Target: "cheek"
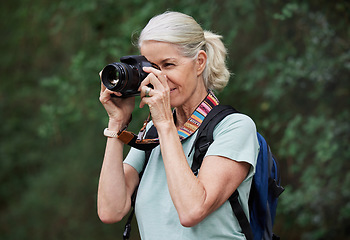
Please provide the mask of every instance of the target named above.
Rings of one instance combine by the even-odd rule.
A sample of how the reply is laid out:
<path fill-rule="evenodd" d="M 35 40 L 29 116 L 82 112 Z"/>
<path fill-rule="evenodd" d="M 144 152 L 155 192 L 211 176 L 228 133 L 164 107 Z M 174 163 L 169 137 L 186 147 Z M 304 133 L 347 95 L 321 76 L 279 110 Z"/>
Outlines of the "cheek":
<path fill-rule="evenodd" d="M 166 75 L 168 80 L 168 83 L 170 87 L 174 85 L 177 86 L 182 86 L 184 84 L 185 80 L 181 73 L 172 71 L 162 71 L 162 74 Z"/>
<path fill-rule="evenodd" d="M 196 71 L 194 71 L 192 67 L 191 69 L 180 69 L 176 71 L 174 70 L 163 70 L 162 73 L 167 76 L 168 80 L 168 84 L 169 84 L 171 88 L 174 84 L 177 88 L 181 89 L 181 92 L 185 91 L 189 91 L 196 86 L 197 86 L 197 80 L 198 82 Z"/>

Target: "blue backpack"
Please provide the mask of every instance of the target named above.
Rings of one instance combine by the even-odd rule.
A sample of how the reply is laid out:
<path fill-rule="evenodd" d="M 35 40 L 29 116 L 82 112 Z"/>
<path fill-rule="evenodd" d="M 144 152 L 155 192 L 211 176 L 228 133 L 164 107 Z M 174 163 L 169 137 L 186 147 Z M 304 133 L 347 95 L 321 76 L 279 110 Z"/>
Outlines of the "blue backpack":
<path fill-rule="evenodd" d="M 252 183 L 249 200 L 250 223 L 238 200 L 238 191 L 236 190 L 229 199 L 233 211 L 247 240 L 277 240 L 280 238 L 273 233 L 272 230 L 276 213 L 278 196 L 285 190 L 280 184 L 280 173 L 278 163 L 272 154 L 270 148 L 263 137 L 257 132 L 260 149 L 257 160 L 256 171 Z M 217 105 L 208 114 L 198 129 L 198 132 L 190 153 L 194 150 L 194 157 L 191 169 L 196 176 L 205 155 L 210 145 L 213 141 L 213 132 L 216 125 L 229 114 L 238 113 L 233 107 L 225 105 Z M 129 239 L 131 228 L 131 221 L 134 214 L 134 208 L 129 217 L 125 226 L 125 230 L 123 235 L 124 240 Z M 146 134 L 146 138 L 156 138 L 158 135 L 155 127 L 153 125 Z M 140 180 L 147 164 L 152 150 L 145 150 L 145 163 L 143 169 L 140 174 Z M 137 190 L 134 191 L 133 198 L 133 203 L 136 197 Z"/>

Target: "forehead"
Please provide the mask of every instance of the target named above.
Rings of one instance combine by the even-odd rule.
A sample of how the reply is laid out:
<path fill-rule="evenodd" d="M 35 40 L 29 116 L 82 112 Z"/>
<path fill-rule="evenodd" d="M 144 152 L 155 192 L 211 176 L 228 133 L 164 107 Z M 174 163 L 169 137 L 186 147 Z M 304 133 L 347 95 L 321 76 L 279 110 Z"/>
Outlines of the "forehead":
<path fill-rule="evenodd" d="M 141 46 L 140 49 L 141 54 L 145 56 L 148 60 L 153 62 L 165 60 L 163 59 L 176 59 L 184 57 L 180 54 L 180 49 L 177 45 L 170 43 L 155 41 L 144 41 Z"/>

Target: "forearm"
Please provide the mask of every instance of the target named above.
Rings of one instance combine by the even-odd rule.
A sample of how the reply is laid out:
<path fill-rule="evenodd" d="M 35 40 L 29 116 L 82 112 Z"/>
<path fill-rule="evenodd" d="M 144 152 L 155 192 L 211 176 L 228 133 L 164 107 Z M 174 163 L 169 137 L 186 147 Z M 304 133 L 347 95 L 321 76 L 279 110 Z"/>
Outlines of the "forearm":
<path fill-rule="evenodd" d="M 98 212 L 99 216 L 103 222 L 115 222 L 120 220 L 128 211 L 130 207 L 130 199 L 128 196 L 127 185 L 125 176 L 124 172 L 123 161 L 123 143 L 119 140 L 115 138 L 108 138 L 106 145 L 105 154 L 101 170 L 98 189 Z"/>
<path fill-rule="evenodd" d="M 188 225 L 192 225 L 193 221 L 200 221 L 206 214 L 203 212 L 206 199 L 206 192 L 204 186 L 193 173 L 188 165 L 187 160 L 182 148 L 175 126 L 159 131 L 158 130 L 159 135 L 161 150 L 166 172 L 167 180 L 170 194 L 179 216 L 181 222 L 184 226 Z M 194 216 L 197 220 L 192 220 Z"/>

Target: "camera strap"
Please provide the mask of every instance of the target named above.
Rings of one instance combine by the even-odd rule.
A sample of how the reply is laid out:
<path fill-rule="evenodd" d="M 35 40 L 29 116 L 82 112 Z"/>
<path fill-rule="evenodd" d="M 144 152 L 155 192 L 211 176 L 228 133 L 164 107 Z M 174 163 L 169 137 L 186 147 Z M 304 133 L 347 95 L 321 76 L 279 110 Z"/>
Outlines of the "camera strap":
<path fill-rule="evenodd" d="M 195 132 L 199 127 L 205 118 L 212 108 L 219 104 L 218 100 L 212 91 L 209 91 L 206 97 L 198 106 L 191 116 L 184 125 L 178 130 L 178 134 L 181 141 L 185 140 Z M 146 151 L 154 148 L 159 145 L 159 139 L 157 138 L 150 139 L 144 138 L 146 131 L 146 127 L 150 120 L 150 114 L 144 122 L 143 126 L 137 135 L 125 129 L 119 131 L 117 138 L 126 144 L 137 149 Z M 175 113 L 174 118 L 175 120 Z"/>

